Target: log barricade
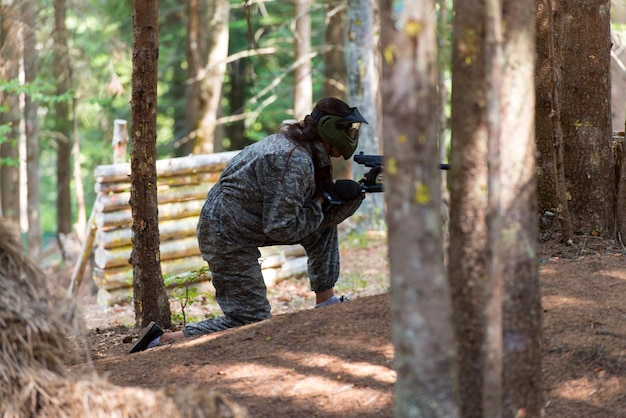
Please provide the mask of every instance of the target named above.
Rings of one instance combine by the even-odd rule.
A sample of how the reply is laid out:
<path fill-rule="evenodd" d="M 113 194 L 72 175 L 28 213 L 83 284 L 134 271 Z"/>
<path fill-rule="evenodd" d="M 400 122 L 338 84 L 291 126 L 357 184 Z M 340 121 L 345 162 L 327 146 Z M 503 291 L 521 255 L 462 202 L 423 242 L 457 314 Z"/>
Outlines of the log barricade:
<path fill-rule="evenodd" d="M 159 222 L 161 267 L 163 275 L 181 275 L 206 266 L 200 255 L 196 235 L 196 227 L 199 215 L 207 193 L 217 180 L 225 166 L 237 152 L 224 152 L 212 154 L 190 156 L 157 161 L 157 191 Z M 101 304 L 117 303 L 132 297 L 132 284 L 133 270 L 129 261 L 132 248 L 131 238 L 132 216 L 130 205 L 130 163 L 97 166 L 95 172 L 97 197 L 90 220 L 89 234 L 93 247 L 84 246 L 81 261 L 93 255 L 92 279 L 98 288 L 98 299 Z M 304 249 L 299 245 L 261 248 L 261 265 L 263 274 L 268 286 L 279 280 L 305 272 L 307 260 Z M 70 292 L 76 291 L 73 276 Z"/>

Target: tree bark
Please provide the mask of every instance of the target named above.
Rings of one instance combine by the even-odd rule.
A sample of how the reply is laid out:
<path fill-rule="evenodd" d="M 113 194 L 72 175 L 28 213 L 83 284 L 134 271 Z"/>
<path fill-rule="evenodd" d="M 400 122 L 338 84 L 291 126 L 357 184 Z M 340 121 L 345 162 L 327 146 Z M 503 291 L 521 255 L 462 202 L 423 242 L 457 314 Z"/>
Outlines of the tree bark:
<path fill-rule="evenodd" d="M 21 118 L 19 102 L 19 95 L 14 91 L 2 91 L 0 95 L 0 103 L 7 107 L 0 112 L 0 125 L 8 127 L 4 140 L 0 140 L 0 197 L 0 215 L 9 218 L 19 225 L 20 213 L 19 189 L 20 185 L 19 164 L 19 138 L 20 132 L 19 127 Z M 3 1 L 0 7 L 0 78 L 8 82 L 18 80 L 21 43 L 20 30 L 20 4 L 16 1 Z"/>
<path fill-rule="evenodd" d="M 55 114 L 54 123 L 57 134 L 57 163 L 56 167 L 57 181 L 56 206 L 57 234 L 68 234 L 72 232 L 72 219 L 71 192 L 70 188 L 72 173 L 71 159 L 72 147 L 71 135 L 72 127 L 70 116 L 70 103 L 68 99 L 63 99 L 55 102 Z M 68 35 L 65 23 L 66 11 L 66 0 L 54 0 L 54 18 L 55 26 L 53 34 L 53 40 L 54 72 L 56 80 L 56 95 L 61 96 L 67 94 L 71 87 L 71 68 L 68 55 Z M 65 260 L 71 255 L 63 254 Z"/>
<path fill-rule="evenodd" d="M 405 2 L 399 11 L 396 2 L 389 0 L 381 2 L 382 29 L 384 118 L 387 139 L 385 143 L 385 197 L 389 208 L 387 216 L 389 227 L 389 254 L 391 273 L 391 294 L 392 332 L 396 353 L 396 369 L 397 373 L 395 417 L 457 417 L 455 373 L 455 346 L 451 318 L 451 303 L 443 263 L 441 208 L 441 180 L 438 165 L 432 163 L 438 160 L 436 102 L 435 1 Z"/>
<path fill-rule="evenodd" d="M 488 182 L 487 167 L 488 133 L 486 117 L 486 77 L 484 41 L 484 13 L 485 4 L 483 0 L 470 0 L 454 4 L 452 59 L 452 104 L 450 174 L 449 182 L 451 202 L 449 232 L 450 238 L 448 274 L 450 282 L 454 311 L 453 315 L 458 351 L 459 388 L 461 417 L 483 417 L 483 390 L 484 346 L 486 322 L 484 307 L 486 303 L 486 289 L 488 241 L 486 220 L 488 204 Z"/>
<path fill-rule="evenodd" d="M 581 3 L 570 0 L 555 0 L 553 9 L 554 25 L 554 57 L 557 74 L 560 124 L 562 128 L 563 142 L 560 146 L 563 153 L 565 191 L 573 233 L 613 238 L 615 234 L 617 182 L 613 158 L 610 103 L 610 52 L 611 48 L 610 27 L 610 0 L 597 0 Z M 549 211 L 564 217 L 555 192 L 558 180 L 556 169 L 555 142 L 551 121 L 553 108 L 549 106 L 547 94 L 542 94 L 543 87 L 552 83 L 547 69 L 551 67 L 550 56 L 545 49 L 549 44 L 546 40 L 551 33 L 548 26 L 549 8 L 543 3 L 538 9 L 537 32 L 539 37 L 538 48 L 537 83 L 538 87 L 537 140 L 539 152 L 539 208 L 541 212 Z"/>
<path fill-rule="evenodd" d="M 27 178 L 32 180 L 27 184 L 28 194 L 27 200 L 28 232 L 27 236 L 29 256 L 38 260 L 41 250 L 42 236 L 41 232 L 40 211 L 39 160 L 39 143 L 38 104 L 30 95 L 26 93 L 24 107 L 25 130 L 27 147 Z M 38 1 L 32 0 L 25 0 L 22 4 L 22 10 L 24 25 L 24 75 L 26 83 L 33 83 L 37 77 L 37 42 L 36 37 Z"/>
<path fill-rule="evenodd" d="M 379 87 L 381 83 L 381 63 L 379 51 L 380 43 L 379 35 L 381 23 L 377 2 L 373 0 L 349 0 L 347 7 L 347 31 L 345 45 L 345 59 L 347 71 L 348 87 L 348 103 L 352 106 L 357 106 L 369 124 L 361 126 L 357 153 L 362 151 L 366 154 L 381 154 L 382 125 L 379 120 L 382 108 L 381 96 L 379 92 Z M 380 194 L 373 193 L 368 195 L 355 215 L 351 218 L 356 224 L 357 229 L 366 230 L 383 230 L 385 226 L 382 220 L 385 216 L 383 201 L 384 197 Z M 365 171 L 362 165 L 353 164 L 353 177 L 357 180 L 361 179 Z"/>
<path fill-rule="evenodd" d="M 313 96 L 312 91 L 311 62 L 311 20 L 309 12 L 310 4 L 310 0 L 295 0 L 295 4 L 294 57 L 296 64 L 294 71 L 294 119 L 301 120 L 311 112 Z"/>
<path fill-rule="evenodd" d="M 189 7 L 196 7 L 199 19 L 195 19 L 191 15 L 188 38 L 188 58 L 189 62 L 188 81 L 188 103 L 187 103 L 189 135 L 193 145 L 193 154 L 199 154 L 212 153 L 221 148 L 214 143 L 217 117 L 220 106 L 223 79 L 226 71 L 226 60 L 228 53 L 229 34 L 228 30 L 229 14 L 229 4 L 227 0 L 208 1 L 204 0 L 190 0 Z"/>
<path fill-rule="evenodd" d="M 541 356 L 541 317 L 542 313 L 537 248 L 538 228 L 536 218 L 537 211 L 534 113 L 535 105 L 533 81 L 535 72 L 535 20 L 536 2 L 532 0 L 505 0 L 502 4 L 504 34 L 504 68 L 502 82 L 502 128 L 515 126 L 515 130 L 503 129 L 501 139 L 501 194 L 502 218 L 500 232 L 502 262 L 504 267 L 503 330 L 502 341 L 504 390 L 502 404 L 503 417 L 512 418 L 521 416 L 538 417 L 543 415 Z"/>
<path fill-rule="evenodd" d="M 499 0 L 485 0 L 485 37 L 484 41 L 485 57 L 486 96 L 487 100 L 486 113 L 488 140 L 487 160 L 488 164 L 488 206 L 487 211 L 488 249 L 486 294 L 485 317 L 484 368 L 482 372 L 484 376 L 482 405 L 484 417 L 502 417 L 503 411 L 502 404 L 503 388 L 502 317 L 503 284 L 502 231 L 501 227 L 503 214 L 501 199 L 501 157 L 503 118 L 502 97 L 503 72 L 504 72 L 502 11 Z"/>
<path fill-rule="evenodd" d="M 336 0 L 326 0 L 324 4 L 325 45 L 331 49 L 323 55 L 324 63 L 323 97 L 335 97 L 345 101 L 347 100 L 347 89 L 346 64 L 344 59 L 343 46 L 345 40 L 346 20 L 346 7 L 345 2 Z M 352 178 L 352 162 L 341 159 L 334 159 L 332 162 L 335 178 L 343 178 L 347 179 Z"/>
<path fill-rule="evenodd" d="M 131 196 L 133 244 L 130 260 L 133 267 L 133 288 L 136 323 L 145 326 L 152 320 L 166 328 L 171 327 L 171 314 L 162 274 L 160 262 L 157 194 L 156 155 L 156 134 L 158 47 L 158 0 L 133 0 L 133 61 L 131 105 L 132 109 L 131 128 Z"/>

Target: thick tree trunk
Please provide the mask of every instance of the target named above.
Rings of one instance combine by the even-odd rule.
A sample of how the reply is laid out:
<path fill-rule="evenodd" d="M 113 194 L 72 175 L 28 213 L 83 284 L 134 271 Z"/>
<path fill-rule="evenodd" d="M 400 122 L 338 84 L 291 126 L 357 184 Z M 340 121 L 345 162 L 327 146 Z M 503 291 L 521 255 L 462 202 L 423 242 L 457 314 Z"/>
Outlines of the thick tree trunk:
<path fill-rule="evenodd" d="M 393 338 L 396 351 L 397 382 L 396 387 L 395 417 L 440 417 L 453 418 L 459 416 L 456 401 L 454 370 L 455 347 L 451 320 L 451 304 L 443 263 L 441 208 L 441 185 L 438 165 L 432 162 L 438 161 L 436 103 L 436 71 L 434 1 L 405 2 L 400 10 L 394 9 L 395 2 L 388 0 L 382 2 L 381 8 L 383 41 L 382 50 L 387 52 L 383 67 L 384 124 L 388 139 L 385 143 L 385 196 L 389 209 L 388 213 L 392 300 L 391 305 Z"/>
<path fill-rule="evenodd" d="M 556 145 L 563 152 L 564 190 L 562 194 L 567 199 L 571 224 L 574 234 L 600 235 L 607 238 L 613 238 L 615 232 L 617 183 L 613 158 L 610 103 L 610 52 L 611 48 L 610 27 L 610 0 L 597 0 L 582 3 L 570 0 L 555 0 L 553 4 L 554 28 L 554 64 L 546 49 L 549 44 L 547 38 L 551 33 L 548 23 L 550 18 L 548 5 L 542 2 L 539 6 L 537 23 L 538 47 L 537 83 L 538 87 L 537 106 L 537 139 L 539 154 L 539 211 L 552 211 L 558 216 L 565 216 L 555 193 L 558 183 Z M 551 66 L 557 71 L 556 78 L 559 82 L 557 93 L 559 109 L 558 115 L 563 137 L 562 143 L 553 136 L 552 122 L 554 106 L 550 107 L 549 96 L 543 92 L 548 85 L 551 75 L 548 70 Z"/>
<path fill-rule="evenodd" d="M 131 195 L 130 202 L 133 220 L 132 228 L 133 234 L 130 260 L 133 267 L 133 288 L 136 322 L 145 327 L 150 321 L 154 321 L 167 328 L 171 326 L 171 314 L 162 274 L 160 262 L 157 195 L 156 154 L 156 127 L 158 56 L 158 0 L 134 0 L 133 5 L 133 62 L 131 107 L 132 105 L 131 134 Z"/>

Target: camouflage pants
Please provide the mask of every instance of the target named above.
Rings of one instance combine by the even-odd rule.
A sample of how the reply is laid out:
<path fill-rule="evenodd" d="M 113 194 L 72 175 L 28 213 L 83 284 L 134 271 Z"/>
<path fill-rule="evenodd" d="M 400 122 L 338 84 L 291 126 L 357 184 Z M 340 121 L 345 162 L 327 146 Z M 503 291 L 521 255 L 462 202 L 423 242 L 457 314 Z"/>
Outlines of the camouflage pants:
<path fill-rule="evenodd" d="M 212 277 L 212 282 L 216 290 L 216 300 L 225 315 L 219 317 L 188 324 L 182 330 L 187 337 L 211 333 L 271 318 L 271 308 L 266 296 L 266 287 L 259 262 L 260 252 L 256 245 L 245 245 L 240 236 L 228 236 L 232 234 L 242 235 L 238 230 L 229 231 L 207 218 L 201 216 L 197 230 L 198 239 L 203 259 L 208 262 Z M 333 288 L 339 277 L 340 264 L 337 225 L 354 213 L 360 205 L 361 198 L 347 204 L 332 207 L 325 211 L 325 219 L 320 227 L 299 242 L 290 243 L 265 241 L 262 246 L 285 244 L 301 244 L 306 251 L 308 258 L 308 268 L 311 290 L 316 293 Z"/>

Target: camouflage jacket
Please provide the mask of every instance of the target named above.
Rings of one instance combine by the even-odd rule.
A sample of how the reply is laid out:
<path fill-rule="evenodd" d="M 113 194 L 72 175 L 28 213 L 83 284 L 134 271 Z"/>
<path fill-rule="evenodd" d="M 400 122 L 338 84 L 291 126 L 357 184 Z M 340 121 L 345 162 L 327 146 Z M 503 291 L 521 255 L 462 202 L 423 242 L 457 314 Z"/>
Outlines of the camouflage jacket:
<path fill-rule="evenodd" d="M 310 150 L 295 144 L 279 133 L 267 137 L 261 141 L 245 148 L 233 158 L 223 172 L 217 184 L 212 187 L 207 197 L 201 216 L 208 218 L 213 222 L 219 222 L 219 230 L 232 244 L 248 244 L 260 246 L 272 243 L 296 243 L 319 227 L 324 219 L 322 204 L 314 198 L 315 190 L 314 166 L 310 152 L 317 152 L 323 165 L 331 165 L 330 158 L 320 142 L 313 142 Z"/>

